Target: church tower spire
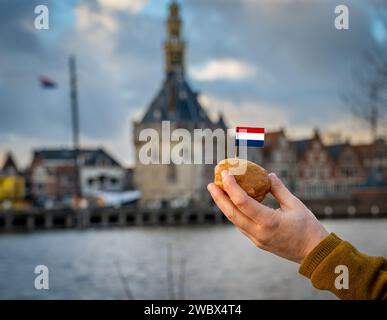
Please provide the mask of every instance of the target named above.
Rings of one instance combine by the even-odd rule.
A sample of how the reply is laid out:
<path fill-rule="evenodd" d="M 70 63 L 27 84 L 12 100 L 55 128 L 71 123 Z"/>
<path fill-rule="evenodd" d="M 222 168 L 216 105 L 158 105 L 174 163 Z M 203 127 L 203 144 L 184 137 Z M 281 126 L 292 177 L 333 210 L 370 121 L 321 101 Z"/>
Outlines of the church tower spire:
<path fill-rule="evenodd" d="M 185 44 L 181 36 L 181 32 L 182 22 L 180 18 L 179 11 L 179 5 L 173 0 L 169 6 L 169 15 L 166 23 L 167 27 L 167 38 L 164 45 L 165 55 L 165 67 L 167 75 L 179 73 L 184 74 L 184 64 Z"/>

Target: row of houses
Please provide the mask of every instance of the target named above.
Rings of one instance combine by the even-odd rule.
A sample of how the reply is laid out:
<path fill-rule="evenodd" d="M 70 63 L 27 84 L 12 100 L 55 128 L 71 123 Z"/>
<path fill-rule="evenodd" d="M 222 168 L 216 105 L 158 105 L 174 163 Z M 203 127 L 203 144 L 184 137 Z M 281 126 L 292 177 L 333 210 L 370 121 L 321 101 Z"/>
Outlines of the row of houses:
<path fill-rule="evenodd" d="M 384 140 L 380 139 L 371 144 L 354 145 L 349 142 L 329 145 L 325 145 L 317 129 L 309 139 L 290 140 L 283 129 L 278 131 L 265 133 L 265 147 L 248 149 L 248 158 L 264 167 L 271 172 L 275 172 L 296 195 L 305 200 L 320 199 L 348 198 L 366 194 L 375 194 L 387 189 L 387 146 Z M 0 203 L 7 201 L 21 205 L 25 200 L 38 206 L 46 206 L 48 201 L 53 204 L 70 205 L 74 194 L 76 178 L 74 151 L 70 149 L 45 149 L 34 151 L 31 164 L 22 172 L 9 152 L 0 168 Z M 185 199 L 186 201 L 203 201 L 200 192 L 207 196 L 204 186 L 200 191 L 189 187 L 193 184 L 179 178 L 180 171 L 172 164 L 177 172 L 174 179 L 169 179 L 174 188 L 169 188 L 168 184 L 159 177 L 161 173 L 171 171 L 164 165 L 152 165 L 160 168 L 152 171 L 152 181 L 144 184 L 147 171 L 144 167 L 133 183 L 133 170 L 124 168 L 110 155 L 104 149 L 81 149 L 78 155 L 79 179 L 81 192 L 84 197 L 90 197 L 101 191 L 116 193 L 128 190 L 139 189 L 143 195 L 142 203 L 169 202 Z M 207 180 L 211 181 L 213 175 L 206 171 Z M 185 165 L 182 171 L 195 169 Z M 153 189 L 148 193 L 149 184 Z M 157 192 L 159 183 L 161 192 Z M 185 188 L 191 192 L 184 192 Z"/>
<path fill-rule="evenodd" d="M 201 104 L 196 91 L 192 89 L 185 76 L 186 43 L 182 36 L 182 22 L 178 3 L 172 2 L 169 7 L 169 14 L 166 22 L 167 36 L 164 44 L 165 68 L 164 79 L 159 90 L 151 101 L 141 119 L 133 123 L 133 143 L 136 156 L 136 164 L 133 171 L 124 168 L 110 155 L 102 149 L 80 150 L 76 158 L 72 149 L 54 149 L 38 150 L 34 152 L 32 163 L 25 172 L 19 172 L 11 156 L 8 156 L 0 173 L 0 200 L 14 201 L 26 198 L 38 205 L 42 202 L 52 201 L 56 203 L 65 203 L 70 201 L 77 187 L 83 196 L 90 196 L 99 191 L 114 192 L 129 190 L 133 187 L 141 192 L 141 201 L 143 205 L 158 206 L 166 203 L 189 204 L 193 202 L 207 205 L 211 201 L 205 186 L 213 180 L 214 164 L 174 165 L 143 164 L 139 161 L 138 154 L 146 142 L 139 138 L 139 133 L 144 129 L 154 128 L 162 136 L 161 121 L 170 121 L 171 129 L 183 128 L 192 134 L 196 128 L 227 129 L 227 125 L 221 115 L 217 121 L 213 121 Z M 289 139 L 284 130 L 266 133 L 265 147 L 261 149 L 249 149 L 248 158 L 280 176 L 291 190 L 302 199 L 318 199 L 345 198 L 367 194 L 374 194 L 386 189 L 387 173 L 387 149 L 385 141 L 381 139 L 367 145 L 353 145 L 349 143 L 330 145 L 324 144 L 317 129 L 310 138 L 296 141 Z M 79 159 L 76 167 L 74 158 Z"/>
<path fill-rule="evenodd" d="M 258 150 L 254 150 L 248 155 L 252 160 L 262 164 L 268 171 L 275 172 L 296 195 L 303 199 L 340 198 L 352 197 L 361 191 L 375 189 L 380 190 L 387 187 L 387 147 L 384 139 L 379 139 L 373 143 L 367 144 L 354 145 L 348 142 L 328 145 L 324 144 L 319 131 L 315 130 L 313 135 L 309 139 L 292 140 L 287 137 L 284 129 L 267 133 L 265 139 L 265 148 Z"/>
<path fill-rule="evenodd" d="M 328 146 L 324 144 L 317 129 L 310 138 L 294 141 L 288 138 L 284 130 L 266 133 L 265 147 L 261 149 L 248 149 L 248 158 L 280 176 L 293 192 L 303 199 L 344 198 L 352 197 L 355 191 L 375 188 L 379 191 L 386 182 L 386 146 L 384 140 L 379 140 L 372 144 L 354 146 L 349 143 L 342 143 Z M 186 44 L 182 36 L 182 21 L 177 3 L 172 3 L 169 7 L 169 12 L 166 24 L 166 39 L 164 47 L 165 67 L 164 79 L 160 88 L 147 107 L 141 119 L 133 123 L 133 144 L 137 155 L 147 142 L 139 139 L 140 133 L 143 129 L 151 128 L 157 131 L 159 137 L 163 135 L 161 121 L 169 121 L 171 130 L 182 127 L 193 136 L 195 128 L 203 128 L 228 130 L 224 117 L 220 115 L 218 121 L 214 121 L 200 103 L 197 92 L 193 90 L 187 79 L 185 70 Z M 213 180 L 214 164 L 173 165 L 143 164 L 137 157 L 134 172 L 134 182 L 142 194 L 141 203 L 158 206 L 162 203 L 190 203 L 194 202 L 207 205 L 211 201 L 205 186 Z"/>
<path fill-rule="evenodd" d="M 23 171 L 18 168 L 12 154 L 8 153 L 5 158 L 4 164 L 0 169 L 0 202 L 10 201 L 14 204 L 26 200 L 31 204 L 38 206 L 68 206 L 72 205 L 74 191 L 78 188 L 84 198 L 95 196 L 99 192 L 119 192 L 132 189 L 132 173 L 131 169 L 123 168 L 112 156 L 102 149 L 83 149 L 78 151 L 78 166 L 75 166 L 75 160 L 74 150 L 70 149 L 44 149 L 34 151 L 31 163 L 26 170 Z M 77 179 L 77 172 L 79 176 Z"/>

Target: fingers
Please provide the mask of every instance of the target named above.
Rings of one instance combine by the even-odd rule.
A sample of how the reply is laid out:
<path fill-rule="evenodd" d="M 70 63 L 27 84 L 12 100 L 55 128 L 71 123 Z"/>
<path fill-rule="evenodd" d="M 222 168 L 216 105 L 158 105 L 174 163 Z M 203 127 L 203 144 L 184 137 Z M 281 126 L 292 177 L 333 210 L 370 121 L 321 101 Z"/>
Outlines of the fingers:
<path fill-rule="evenodd" d="M 270 172 L 269 177 L 271 181 L 271 192 L 280 204 L 282 208 L 284 205 L 285 207 L 290 208 L 294 207 L 298 202 L 298 200 L 286 187 L 281 180 L 277 177 L 275 173 L 271 173 Z"/>
<path fill-rule="evenodd" d="M 226 216 L 230 222 L 231 222 L 239 228 L 249 234 L 254 231 L 252 230 L 255 226 L 255 222 L 239 211 L 221 189 L 212 183 L 207 187 L 214 201 L 218 207 Z"/>
<path fill-rule="evenodd" d="M 226 171 L 222 171 L 222 176 L 223 186 L 225 190 L 230 198 L 233 204 L 242 212 L 258 224 L 262 222 L 273 214 L 273 210 L 261 204 L 249 196 L 238 184 L 233 176 Z"/>

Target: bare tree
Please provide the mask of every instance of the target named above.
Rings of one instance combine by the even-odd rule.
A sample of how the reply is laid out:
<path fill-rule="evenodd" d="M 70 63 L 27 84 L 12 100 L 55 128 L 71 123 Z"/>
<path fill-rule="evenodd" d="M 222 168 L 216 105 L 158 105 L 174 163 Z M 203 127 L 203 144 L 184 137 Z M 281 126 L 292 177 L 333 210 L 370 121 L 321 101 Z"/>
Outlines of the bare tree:
<path fill-rule="evenodd" d="M 363 59 L 359 65 L 354 66 L 352 73 L 352 82 L 349 91 L 343 95 L 344 100 L 351 110 L 355 117 L 366 122 L 369 128 L 373 142 L 377 139 L 381 123 L 383 122 L 387 112 L 387 47 L 384 45 L 375 45 L 374 48 L 366 50 L 363 55 Z M 377 8 L 387 10 L 387 1 L 382 1 L 377 4 Z M 387 18 L 384 10 L 384 15 L 380 14 L 379 19 L 384 22 L 387 29 Z"/>

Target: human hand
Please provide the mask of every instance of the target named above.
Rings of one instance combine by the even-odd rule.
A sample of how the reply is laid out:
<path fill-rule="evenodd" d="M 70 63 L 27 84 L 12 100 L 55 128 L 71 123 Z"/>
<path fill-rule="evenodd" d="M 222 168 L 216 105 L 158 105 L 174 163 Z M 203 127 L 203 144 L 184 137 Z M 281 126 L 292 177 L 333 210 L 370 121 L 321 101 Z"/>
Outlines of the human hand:
<path fill-rule="evenodd" d="M 237 183 L 234 177 L 226 171 L 222 171 L 222 176 L 224 191 L 211 182 L 207 187 L 216 204 L 219 208 L 235 226 L 251 240 L 257 247 L 292 261 L 299 263 L 329 234 L 309 209 L 285 187 L 281 180 L 273 173 L 269 175 L 271 182 L 271 192 L 280 205 L 279 209 L 272 209 L 256 201 L 248 195 Z"/>

